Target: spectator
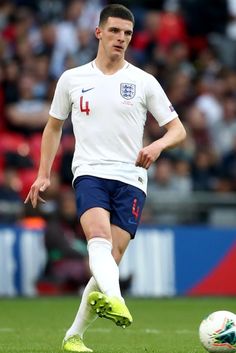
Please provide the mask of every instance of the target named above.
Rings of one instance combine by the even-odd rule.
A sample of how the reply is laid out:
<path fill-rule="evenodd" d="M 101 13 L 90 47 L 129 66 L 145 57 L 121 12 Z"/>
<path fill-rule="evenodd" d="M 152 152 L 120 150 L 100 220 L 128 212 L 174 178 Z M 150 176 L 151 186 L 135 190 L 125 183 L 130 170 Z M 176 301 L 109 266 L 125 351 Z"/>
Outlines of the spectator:
<path fill-rule="evenodd" d="M 185 19 L 187 30 L 189 37 L 189 45 L 193 54 L 196 55 L 203 49 L 207 47 L 208 43 L 207 37 L 211 33 L 217 33 L 221 34 L 225 33 L 225 31 L 228 19 L 228 14 L 227 1 L 223 0 L 190 0 L 192 1 L 184 0 L 179 0 L 180 5 L 183 15 Z"/>
<path fill-rule="evenodd" d="M 48 103 L 40 99 L 36 99 L 34 96 L 34 89 L 35 81 L 34 77 L 30 74 L 23 73 L 19 79 L 19 84 L 18 88 L 19 92 L 19 100 L 13 104 L 9 104 L 6 108 L 6 112 L 8 121 L 8 125 L 12 130 L 20 132 L 27 135 L 28 134 L 39 131 L 44 127 L 48 119 L 48 111 L 49 107 Z"/>
<path fill-rule="evenodd" d="M 209 129 L 211 129 L 214 124 L 222 118 L 222 111 L 223 113 L 222 104 L 222 99 L 225 92 L 225 88 L 224 81 L 222 78 L 211 77 L 201 76 L 198 81 L 196 86 L 197 88 L 197 97 L 195 103 L 198 108 L 204 113 L 207 123 Z"/>
<path fill-rule="evenodd" d="M 230 179 L 232 183 L 233 192 L 234 191 L 236 191 L 236 132 L 233 137 L 233 142 L 232 149 L 231 149 L 226 153 L 223 155 L 222 162 L 221 170 L 224 171 L 224 175 Z"/>
<path fill-rule="evenodd" d="M 193 161 L 192 168 L 193 191 L 214 191 L 216 182 L 219 171 L 218 169 L 219 163 L 214 152 L 210 148 L 207 149 L 203 144 L 203 147 L 199 147 L 196 151 Z"/>
<path fill-rule="evenodd" d="M 177 167 L 177 175 L 175 172 L 172 160 L 168 157 L 162 157 L 158 162 L 153 173 L 153 177 L 150 181 L 148 190 L 146 207 L 148 207 L 153 215 L 154 222 L 157 224 L 167 225 L 185 222 L 187 217 L 188 217 L 187 212 L 183 213 L 181 208 L 178 206 L 189 197 L 191 190 L 191 182 L 187 175 L 188 173 L 188 167 L 185 166 Z"/>
<path fill-rule="evenodd" d="M 19 96 L 18 89 L 18 82 L 20 74 L 19 62 L 15 59 L 10 59 L 12 60 L 5 61 L 3 66 L 4 68 L 4 78 L 3 83 L 4 91 L 5 103 L 8 104 L 14 103 L 18 100 Z"/>
<path fill-rule="evenodd" d="M 186 108 L 192 100 L 193 98 L 193 93 L 192 84 L 191 86 L 192 80 L 190 74 L 186 72 L 180 71 L 176 71 L 170 75 L 166 74 L 167 93 L 170 97 L 171 98 L 173 103 L 172 103 L 175 108 L 176 109 L 180 112 L 181 116 L 182 116 L 186 115 L 184 113 L 186 109 Z M 168 65 L 167 67 L 167 72 L 168 70 Z"/>
<path fill-rule="evenodd" d="M 191 78 L 193 78 L 196 72 L 194 67 L 191 63 L 189 59 L 189 51 L 188 47 L 186 43 L 182 41 L 172 41 L 168 47 L 165 59 L 166 61 L 166 70 L 167 78 L 170 73 L 176 74 L 174 73 L 178 72 L 182 73 Z"/>
<path fill-rule="evenodd" d="M 97 42 L 96 42 L 94 37 L 88 29 L 79 29 L 77 32 L 78 40 L 80 44 L 80 45 L 76 52 L 74 53 L 73 54 L 72 58 L 73 62 L 73 66 L 79 66 L 84 64 L 94 59 L 94 58 L 96 54 L 97 46 Z M 69 65 L 66 66 L 69 67 Z M 72 66 L 71 64 L 70 67 Z"/>
<path fill-rule="evenodd" d="M 42 53 L 34 57 L 35 67 L 34 65 L 34 70 L 35 82 L 33 90 L 33 94 L 35 98 L 44 100 L 48 99 L 49 85 L 49 79 L 48 75 L 49 67 L 49 56 L 44 53 Z"/>
<path fill-rule="evenodd" d="M 21 196 L 20 198 L 21 181 L 18 176 L 15 168 L 11 167 L 5 166 L 3 173 L 1 174 L 0 189 L 0 223 L 14 225 L 16 222 L 22 215 L 23 210 Z"/>
<path fill-rule="evenodd" d="M 65 16 L 64 20 L 56 24 L 55 29 L 56 33 L 56 37 L 52 54 L 50 66 L 50 72 L 52 76 L 58 78 L 66 68 L 65 63 L 66 59 L 68 55 L 73 55 L 78 49 L 80 45 L 77 34 L 77 26 L 78 20 L 82 12 L 84 4 L 83 0 L 70 0 L 66 6 L 65 12 Z"/>
<path fill-rule="evenodd" d="M 216 151 L 218 152 L 219 156 L 221 156 L 233 149 L 234 141 L 236 133 L 236 104 L 235 97 L 231 95 L 224 97 L 222 104 L 223 112 L 221 119 L 212 126 L 211 133 L 212 133 L 213 145 Z"/>
<path fill-rule="evenodd" d="M 176 186 L 177 192 L 181 193 L 182 194 L 190 195 L 190 194 L 193 189 L 193 184 L 191 176 L 190 164 L 188 159 L 184 156 L 179 155 L 175 158 L 174 163 L 174 175 L 173 179 Z"/>
<path fill-rule="evenodd" d="M 0 64 L 0 132 L 5 130 L 5 123 L 6 125 L 5 118 L 5 97 L 4 80 L 4 72 L 3 65 Z"/>
<path fill-rule="evenodd" d="M 185 112 L 185 120 L 191 132 L 191 135 L 197 148 L 203 146 L 210 146 L 212 141 L 211 142 L 211 137 L 209 131 L 206 118 L 203 112 L 195 105 L 191 105 Z"/>
<path fill-rule="evenodd" d="M 236 8 L 234 0 L 224 0 L 224 6 L 227 7 L 227 13 L 226 22 L 224 30 L 219 33 L 214 33 L 209 36 L 209 42 L 213 45 L 222 64 L 226 67 L 235 70 L 236 66 L 235 62 L 236 56 L 236 41 L 235 43 L 236 35 Z M 218 24 L 220 25 L 223 23 L 221 22 Z M 223 3 L 223 1 L 220 2 Z"/>

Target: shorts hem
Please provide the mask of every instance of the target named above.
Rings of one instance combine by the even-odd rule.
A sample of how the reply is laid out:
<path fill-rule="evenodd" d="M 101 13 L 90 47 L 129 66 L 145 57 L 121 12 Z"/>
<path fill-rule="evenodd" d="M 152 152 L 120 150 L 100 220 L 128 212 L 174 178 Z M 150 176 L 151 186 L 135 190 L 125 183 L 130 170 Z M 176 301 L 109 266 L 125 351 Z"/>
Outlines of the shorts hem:
<path fill-rule="evenodd" d="M 130 234 L 131 239 L 134 239 L 135 237 L 135 235 L 137 231 L 137 230 L 136 228 L 135 232 L 132 232 L 123 225 L 121 223 L 112 221 L 111 222 L 112 225 L 116 225 L 117 226 L 123 230 L 124 230 Z"/>
<path fill-rule="evenodd" d="M 82 212 L 78 213 L 78 217 L 80 221 L 81 216 L 87 211 L 93 208 L 101 208 L 109 212 L 111 211 L 111 210 L 101 205 L 97 205 L 97 204 L 93 206 L 89 206 L 81 211 Z"/>

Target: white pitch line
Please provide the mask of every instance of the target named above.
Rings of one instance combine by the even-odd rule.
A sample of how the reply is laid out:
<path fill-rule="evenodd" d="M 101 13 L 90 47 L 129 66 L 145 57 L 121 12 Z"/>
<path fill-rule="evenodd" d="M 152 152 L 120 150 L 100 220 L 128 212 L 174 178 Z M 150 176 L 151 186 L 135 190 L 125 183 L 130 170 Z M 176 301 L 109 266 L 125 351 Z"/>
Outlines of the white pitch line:
<path fill-rule="evenodd" d="M 3 328 L 5 327 L 1 328 L 0 326 L 0 332 L 12 332 L 15 330 L 11 328 Z"/>
<path fill-rule="evenodd" d="M 184 329 L 180 330 L 176 330 L 175 333 L 180 334 L 192 334 L 196 332 L 197 331 L 187 329 Z"/>
<path fill-rule="evenodd" d="M 91 332 L 95 332 L 104 333 L 109 333 L 113 330 L 110 329 L 102 328 L 93 328 L 95 329 L 92 328 L 88 330 Z"/>
<path fill-rule="evenodd" d="M 138 334 L 136 333 L 145 334 L 149 334 L 158 335 L 165 332 L 166 331 L 157 329 L 153 328 L 149 328 L 141 329 L 136 330 L 131 328 L 129 328 L 123 332 L 126 334 Z M 106 334 L 111 332 L 112 330 L 113 329 L 99 328 L 92 328 L 88 330 L 91 332 L 97 332 Z M 183 330 L 174 330 L 173 333 L 181 335 L 192 334 L 196 333 L 194 332 L 196 331 L 185 329 L 181 329 Z M 170 332 L 169 330 L 168 332 Z"/>
<path fill-rule="evenodd" d="M 148 334 L 160 334 L 161 332 L 161 330 L 155 329 L 145 328 L 147 329 L 141 330 Z"/>

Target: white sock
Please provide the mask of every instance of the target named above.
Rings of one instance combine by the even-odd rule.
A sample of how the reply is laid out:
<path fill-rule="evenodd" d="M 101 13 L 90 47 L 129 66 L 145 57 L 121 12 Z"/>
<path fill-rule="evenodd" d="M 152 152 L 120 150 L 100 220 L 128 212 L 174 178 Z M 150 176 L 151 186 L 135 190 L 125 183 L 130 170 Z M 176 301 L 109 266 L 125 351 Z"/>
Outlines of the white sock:
<path fill-rule="evenodd" d="M 99 289 L 95 280 L 92 276 L 85 288 L 82 296 L 80 305 L 77 313 L 73 323 L 66 333 L 65 338 L 67 338 L 72 335 L 79 334 L 81 338 L 83 338 L 83 334 L 87 329 L 97 318 L 98 317 L 88 302 L 88 295 L 93 291 L 98 291 Z"/>
<path fill-rule="evenodd" d="M 101 291 L 105 294 L 109 296 L 114 296 L 119 298 L 123 300 L 120 289 L 119 280 L 119 269 L 113 257 L 111 252 L 112 248 L 112 244 L 107 240 L 103 238 L 99 237 L 95 237 L 88 241 L 88 245 L 89 261 L 90 269 Z"/>

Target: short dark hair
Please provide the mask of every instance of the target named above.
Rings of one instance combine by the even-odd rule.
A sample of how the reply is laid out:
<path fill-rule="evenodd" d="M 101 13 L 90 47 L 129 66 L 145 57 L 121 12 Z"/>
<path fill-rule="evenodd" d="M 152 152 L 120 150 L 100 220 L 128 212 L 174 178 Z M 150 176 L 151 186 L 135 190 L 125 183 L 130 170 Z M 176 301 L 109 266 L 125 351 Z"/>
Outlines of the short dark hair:
<path fill-rule="evenodd" d="M 126 7 L 124 5 L 118 4 L 111 4 L 103 8 L 103 9 L 100 14 L 99 26 L 105 23 L 108 19 L 110 17 L 115 17 L 130 21 L 134 24 L 135 23 L 134 16 L 130 10 Z"/>

